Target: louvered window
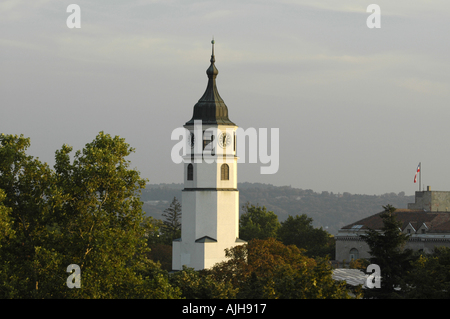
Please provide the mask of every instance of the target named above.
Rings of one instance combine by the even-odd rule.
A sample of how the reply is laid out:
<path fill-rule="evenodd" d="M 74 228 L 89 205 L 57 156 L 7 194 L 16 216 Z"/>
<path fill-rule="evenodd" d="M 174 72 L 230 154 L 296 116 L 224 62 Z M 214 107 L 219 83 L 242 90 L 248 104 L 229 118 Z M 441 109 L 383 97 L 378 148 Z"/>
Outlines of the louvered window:
<path fill-rule="evenodd" d="M 227 164 L 223 164 L 221 167 L 221 180 L 229 180 L 229 166 Z"/>

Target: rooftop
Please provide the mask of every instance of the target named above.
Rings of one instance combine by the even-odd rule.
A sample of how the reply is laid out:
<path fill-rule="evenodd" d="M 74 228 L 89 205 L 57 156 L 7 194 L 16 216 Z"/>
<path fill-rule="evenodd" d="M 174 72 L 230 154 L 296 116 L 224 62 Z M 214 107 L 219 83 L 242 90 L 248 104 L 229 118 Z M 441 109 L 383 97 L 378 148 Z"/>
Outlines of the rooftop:
<path fill-rule="evenodd" d="M 442 233 L 450 232 L 450 212 L 432 212 L 421 210 L 401 209 L 397 209 L 394 213 L 402 224 L 401 229 L 405 229 L 410 224 L 417 231 L 424 223 L 428 233 Z M 381 212 L 340 228 L 343 230 L 361 230 L 368 229 L 381 230 L 383 226 L 383 222 L 380 216 L 383 212 Z"/>
<path fill-rule="evenodd" d="M 203 95 L 199 100 L 197 104 L 194 105 L 193 116 L 185 125 L 194 125 L 194 120 L 201 120 L 203 125 L 213 124 L 214 125 L 231 125 L 235 126 L 235 124 L 228 119 L 228 108 L 218 92 L 216 84 L 216 78 L 218 74 L 218 70 L 215 66 L 214 43 L 214 39 L 212 42 L 212 53 L 210 61 L 212 63 L 206 72 L 208 77 L 208 82 L 206 90 Z"/>

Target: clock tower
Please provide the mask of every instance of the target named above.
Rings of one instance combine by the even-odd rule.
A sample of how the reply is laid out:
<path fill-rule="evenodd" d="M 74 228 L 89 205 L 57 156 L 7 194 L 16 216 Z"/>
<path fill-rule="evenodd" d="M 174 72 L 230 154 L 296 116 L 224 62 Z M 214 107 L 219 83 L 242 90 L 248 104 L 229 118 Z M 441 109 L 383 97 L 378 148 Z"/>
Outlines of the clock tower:
<path fill-rule="evenodd" d="M 216 263 L 226 260 L 225 249 L 246 243 L 239 239 L 239 193 L 237 187 L 236 126 L 228 117 L 228 109 L 218 92 L 216 85 L 216 78 L 219 72 L 215 66 L 214 45 L 214 39 L 212 45 L 211 63 L 206 72 L 208 77 L 208 84 L 205 92 L 194 107 L 192 118 L 184 126 L 188 132 L 188 153 L 184 158 L 184 188 L 182 194 L 182 237 L 173 241 L 173 253 L 172 270 L 181 270 L 183 265 L 198 270 L 212 267 Z"/>

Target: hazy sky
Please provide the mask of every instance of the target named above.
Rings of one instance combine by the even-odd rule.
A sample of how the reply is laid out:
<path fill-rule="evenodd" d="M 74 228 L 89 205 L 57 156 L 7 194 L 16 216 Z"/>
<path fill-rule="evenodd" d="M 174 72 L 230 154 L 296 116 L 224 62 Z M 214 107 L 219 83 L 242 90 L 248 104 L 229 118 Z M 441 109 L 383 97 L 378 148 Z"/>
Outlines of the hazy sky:
<path fill-rule="evenodd" d="M 405 191 L 409 196 L 419 189 L 413 180 L 418 163 L 422 162 L 422 182 L 436 190 L 450 190 L 450 50 L 449 31 L 450 1 L 439 1 L 285 0 L 270 1 L 108 0 L 1 0 L 0 5 L 0 133 L 21 134 L 31 138 L 30 154 L 53 165 L 55 151 L 65 143 L 77 150 L 93 140 L 100 131 L 123 137 L 136 151 L 130 158 L 133 164 L 150 183 L 182 183 L 182 164 L 173 164 L 170 154 L 176 142 L 171 140 L 171 132 L 191 119 L 194 105 L 203 94 L 206 87 L 212 35 L 216 42 L 215 48 L 218 90 L 228 107 L 230 119 L 242 128 L 280 128 L 279 171 L 272 175 L 260 175 L 261 163 L 239 165 L 238 182 L 260 182 L 323 191 L 375 194 Z M 66 24 L 68 4 L 77 3 L 81 9 L 81 29 L 69 29 Z M 368 6 L 373 3 L 381 7 L 381 29 L 369 29 L 366 24 Z"/>

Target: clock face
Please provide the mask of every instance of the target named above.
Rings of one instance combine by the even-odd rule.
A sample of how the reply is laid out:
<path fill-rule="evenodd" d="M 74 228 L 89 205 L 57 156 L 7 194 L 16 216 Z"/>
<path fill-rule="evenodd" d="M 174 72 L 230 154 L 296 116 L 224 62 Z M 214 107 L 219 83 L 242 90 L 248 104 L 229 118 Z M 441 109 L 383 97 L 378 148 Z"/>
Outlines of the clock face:
<path fill-rule="evenodd" d="M 192 149 L 194 146 L 195 140 L 194 133 L 191 132 L 188 138 L 188 142 Z"/>
<path fill-rule="evenodd" d="M 228 133 L 222 133 L 219 135 L 219 139 L 218 141 L 219 145 L 223 148 L 230 145 L 231 143 L 231 135 Z"/>

